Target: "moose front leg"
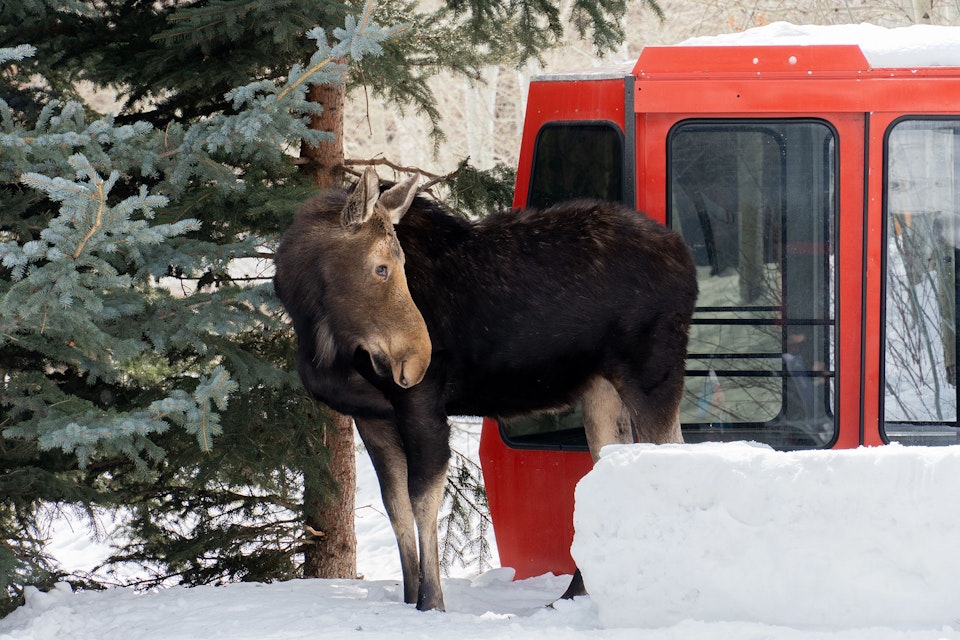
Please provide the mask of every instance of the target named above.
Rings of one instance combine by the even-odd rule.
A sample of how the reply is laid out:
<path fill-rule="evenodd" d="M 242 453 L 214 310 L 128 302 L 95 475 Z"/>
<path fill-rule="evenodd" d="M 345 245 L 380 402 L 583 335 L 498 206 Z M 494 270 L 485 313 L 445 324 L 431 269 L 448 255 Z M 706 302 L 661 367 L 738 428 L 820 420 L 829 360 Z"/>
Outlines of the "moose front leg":
<path fill-rule="evenodd" d="M 412 604 L 417 602 L 420 589 L 420 571 L 414 513 L 408 490 L 407 460 L 396 423 L 392 420 L 374 420 L 356 418 L 355 423 L 376 471 L 381 491 L 381 496 L 398 544 L 404 588 L 404 602 Z"/>
<path fill-rule="evenodd" d="M 433 401 L 407 405 L 409 410 L 401 415 L 399 424 L 407 457 L 408 479 L 408 489 L 417 528 L 420 554 L 418 610 L 445 610 L 440 580 L 437 521 L 445 484 L 450 455 L 449 439 L 450 429 L 446 416 L 417 408 L 438 406 Z M 430 395 L 422 384 L 412 396 Z"/>
<path fill-rule="evenodd" d="M 438 515 L 446 479 L 447 463 L 424 474 L 419 478 L 411 477 L 411 498 L 418 534 L 420 551 L 419 590 L 417 601 L 417 610 L 445 610 L 445 606 L 440 581 L 440 569 L 438 544 Z"/>

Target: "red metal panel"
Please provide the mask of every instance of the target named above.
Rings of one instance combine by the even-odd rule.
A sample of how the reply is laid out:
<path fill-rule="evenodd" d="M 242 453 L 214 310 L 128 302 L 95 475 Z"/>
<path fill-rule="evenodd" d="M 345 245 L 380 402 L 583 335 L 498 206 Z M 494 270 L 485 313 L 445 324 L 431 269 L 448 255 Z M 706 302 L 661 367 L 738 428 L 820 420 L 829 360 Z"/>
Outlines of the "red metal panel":
<path fill-rule="evenodd" d="M 900 110 L 908 103 L 912 112 L 932 112 L 955 109 L 956 97 L 960 92 L 960 67 L 937 67 L 914 69 L 871 68 L 857 46 L 850 45 L 764 47 L 648 47 L 644 49 L 633 72 L 636 77 L 635 110 L 639 113 L 673 113 L 694 112 L 701 114 L 763 113 L 807 114 L 814 112 L 860 112 Z"/>
<path fill-rule="evenodd" d="M 589 80 L 583 79 L 530 83 L 520 151 L 513 206 L 519 209 L 526 206 L 537 135 L 545 123 L 560 121 L 609 121 L 624 129 L 625 106 L 625 80 L 619 79 Z"/>
<path fill-rule="evenodd" d="M 867 112 L 875 110 L 901 109 L 904 104 L 910 104 L 911 113 L 949 112 L 955 110 L 955 100 L 960 91 L 960 77 L 938 77 L 936 83 L 926 84 L 916 82 L 917 76 L 910 78 L 904 76 L 881 81 L 875 78 L 788 80 L 737 79 L 695 83 L 686 80 L 638 81 L 636 88 L 635 108 L 638 113 L 680 113 L 693 111 L 701 115 L 742 113 L 761 114 L 783 113 L 794 116 L 814 112 Z"/>
<path fill-rule="evenodd" d="M 862 335 L 864 346 L 864 358 L 863 369 L 864 381 L 862 401 L 864 416 L 864 445 L 883 445 L 881 430 L 880 399 L 884 391 L 882 383 L 881 354 L 883 349 L 882 300 L 883 286 L 885 275 L 882 268 L 886 247 L 883 240 L 883 156 L 884 136 L 891 123 L 904 113 L 873 113 L 870 117 L 869 146 L 867 189 L 867 213 L 866 217 L 867 251 L 864 277 L 866 294 L 864 299 L 865 319 Z"/>
<path fill-rule="evenodd" d="M 674 124 L 688 118 L 684 114 L 638 114 L 636 128 L 638 138 L 642 136 L 643 144 L 637 143 L 637 174 L 638 208 L 646 213 L 651 218 L 665 224 L 667 220 L 666 186 L 667 182 L 667 136 L 670 129 Z M 688 117 L 697 117 L 696 113 Z"/>
<path fill-rule="evenodd" d="M 860 445 L 861 400 L 861 342 L 863 286 L 864 190 L 865 171 L 864 164 L 865 114 L 839 114 L 818 116 L 828 121 L 836 128 L 839 156 L 839 180 L 837 234 L 835 242 L 835 312 L 837 316 L 835 342 L 835 403 L 838 435 L 833 448 L 853 448 Z"/>
<path fill-rule="evenodd" d="M 572 573 L 576 567 L 569 553 L 574 533 L 573 524 L 574 492 L 576 484 L 593 466 L 589 453 L 551 450 L 512 449 L 503 442 L 496 420 L 488 419 L 484 420 L 480 447 L 480 455 L 490 511 L 494 526 L 501 566 L 515 568 L 517 580 L 552 572 L 559 575 Z"/>
<path fill-rule="evenodd" d="M 858 45 L 775 45 L 769 46 L 648 46 L 643 49 L 632 73 L 639 78 L 663 78 L 686 77 L 690 79 L 753 75 L 804 76 L 814 74 L 819 76 L 840 73 L 848 76 L 851 72 L 865 72 L 871 68 Z"/>

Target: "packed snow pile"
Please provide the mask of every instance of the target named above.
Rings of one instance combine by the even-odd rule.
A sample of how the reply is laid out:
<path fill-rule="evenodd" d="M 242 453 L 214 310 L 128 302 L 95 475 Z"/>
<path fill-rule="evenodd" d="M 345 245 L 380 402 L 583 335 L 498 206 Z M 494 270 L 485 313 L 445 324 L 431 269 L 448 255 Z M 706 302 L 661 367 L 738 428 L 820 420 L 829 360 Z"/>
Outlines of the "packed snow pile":
<path fill-rule="evenodd" d="M 951 626 L 960 622 L 960 558 L 956 546 L 960 528 L 960 503 L 955 496 L 960 483 L 960 447 L 908 448 L 895 445 L 872 449 L 784 452 L 746 443 L 706 443 L 694 445 L 626 445 L 605 448 L 600 462 L 577 486 L 573 552 L 604 627 L 667 627 L 684 620 L 723 622 L 751 621 L 803 629 L 845 629 L 885 626 L 904 628 Z"/>
<path fill-rule="evenodd" d="M 679 44 L 687 46 L 722 46 L 809 45 L 824 44 L 828 45 L 851 44 L 859 45 L 868 62 L 874 67 L 902 68 L 940 66 L 960 66 L 960 28 L 956 27 L 933 25 L 914 25 L 906 27 L 887 28 L 871 24 L 821 25 L 796 25 L 785 22 L 776 22 L 736 33 L 691 38 Z"/>

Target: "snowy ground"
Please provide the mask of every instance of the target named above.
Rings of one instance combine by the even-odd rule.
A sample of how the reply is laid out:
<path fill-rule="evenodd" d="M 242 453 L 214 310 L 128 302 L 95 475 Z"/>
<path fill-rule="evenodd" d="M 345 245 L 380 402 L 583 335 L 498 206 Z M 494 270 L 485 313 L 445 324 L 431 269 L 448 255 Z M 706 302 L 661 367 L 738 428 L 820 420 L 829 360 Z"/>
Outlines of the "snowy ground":
<path fill-rule="evenodd" d="M 224 637 L 233 640 L 281 640 L 312 637 L 339 638 L 527 638 L 570 640 L 582 637 L 696 640 L 707 639 L 960 640 L 960 581 L 953 581 L 960 560 L 955 541 L 960 531 L 960 505 L 954 498 L 960 480 L 960 447 L 932 449 L 885 448 L 852 452 L 813 451 L 784 454 L 737 444 L 707 443 L 676 448 L 636 446 L 607 449 L 599 467 L 578 488 L 577 520 L 603 516 L 597 526 L 580 523 L 574 550 L 596 595 L 545 607 L 565 589 L 569 577 L 548 575 L 514 582 L 509 568 L 444 580 L 447 613 L 422 613 L 402 603 L 395 544 L 377 499 L 375 478 L 364 453 L 358 455 L 358 563 L 365 580 L 305 580 L 274 584 L 235 584 L 224 587 L 174 588 L 139 594 L 129 590 L 71 593 L 68 587 L 49 593 L 30 592 L 27 605 L 0 621 L 0 640 L 165 640 Z M 92 566 L 104 551 L 81 531 L 60 530 L 56 554 L 70 566 Z M 475 456 L 479 423 L 466 423 L 456 445 Z M 897 615 L 882 615 L 864 594 L 872 592 Z M 798 612 L 810 617 L 780 625 Z M 916 606 L 928 599 L 934 606 Z"/>

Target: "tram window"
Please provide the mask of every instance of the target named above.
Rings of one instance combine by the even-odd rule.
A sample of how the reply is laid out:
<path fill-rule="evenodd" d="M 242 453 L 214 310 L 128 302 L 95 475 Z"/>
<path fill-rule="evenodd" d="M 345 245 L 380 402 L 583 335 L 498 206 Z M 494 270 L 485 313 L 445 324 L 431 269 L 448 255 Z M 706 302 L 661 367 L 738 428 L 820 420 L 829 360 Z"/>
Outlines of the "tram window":
<path fill-rule="evenodd" d="M 957 444 L 960 440 L 958 428 L 957 347 L 956 332 L 958 279 L 956 273 L 960 235 L 960 119 L 904 119 L 893 124 L 887 133 L 885 148 L 885 231 L 886 245 L 885 284 L 883 429 L 888 440 L 905 444 Z"/>
<path fill-rule="evenodd" d="M 573 407 L 560 411 L 519 417 L 500 421 L 501 433 L 512 446 L 517 447 L 582 450 L 588 449 L 584 427 L 582 405 L 578 402 Z"/>
<path fill-rule="evenodd" d="M 594 198 L 619 202 L 623 197 L 624 144 L 621 130 L 612 122 L 565 122 L 547 124 L 538 133 L 532 168 L 528 207 L 548 207 L 556 203 L 576 198 Z M 501 432 L 505 440 L 514 447 L 549 448 L 587 450 L 587 444 L 583 425 L 582 408 L 579 404 L 562 412 L 542 414 L 500 421 Z"/>
<path fill-rule="evenodd" d="M 623 194 L 623 143 L 621 131 L 613 123 L 576 122 L 572 123 L 554 123 L 544 126 L 538 133 L 532 168 L 528 207 L 545 207 L 570 199 L 583 197 L 614 201 L 621 201 Z"/>
<path fill-rule="evenodd" d="M 686 441 L 750 439 L 785 450 L 827 446 L 835 438 L 834 397 L 834 260 L 833 234 L 836 211 L 836 145 L 834 129 L 818 120 L 717 121 L 686 121 L 674 127 L 668 139 L 669 198 L 670 224 L 683 235 L 695 255 L 700 293 L 691 331 L 681 420 Z"/>

